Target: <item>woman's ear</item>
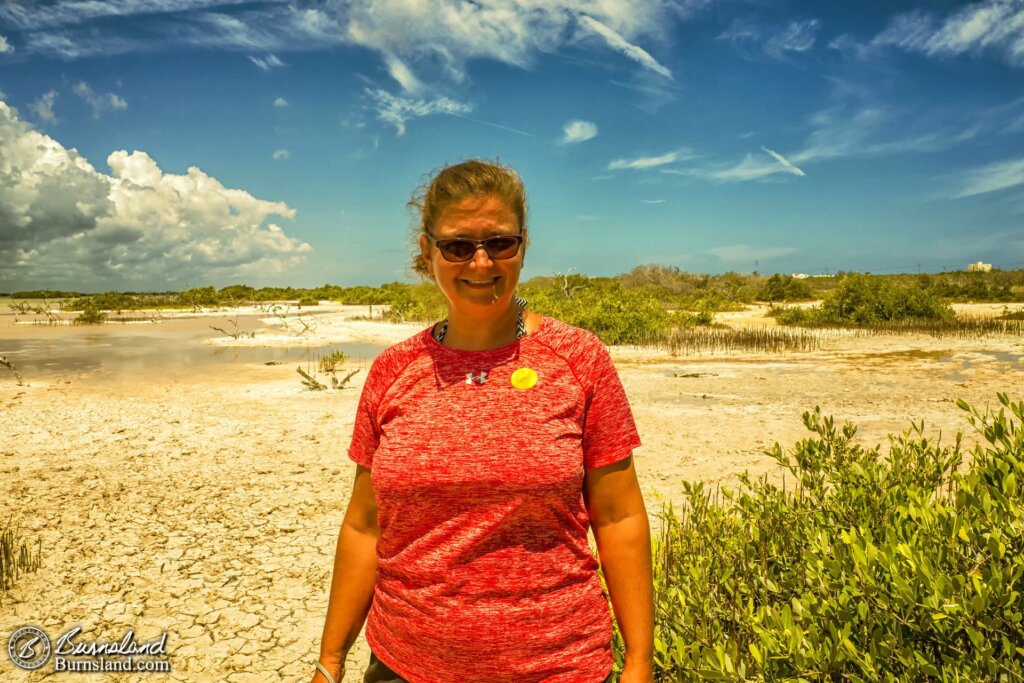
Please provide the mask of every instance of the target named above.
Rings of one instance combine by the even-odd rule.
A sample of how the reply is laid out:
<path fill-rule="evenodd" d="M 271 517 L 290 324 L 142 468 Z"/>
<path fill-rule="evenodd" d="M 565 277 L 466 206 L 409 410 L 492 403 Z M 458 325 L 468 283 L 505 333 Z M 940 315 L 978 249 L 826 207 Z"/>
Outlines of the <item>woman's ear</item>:
<path fill-rule="evenodd" d="M 421 233 L 419 237 L 419 244 L 421 256 L 423 259 L 428 272 L 429 277 L 434 278 L 432 261 L 430 255 L 430 246 L 428 238 L 425 234 Z"/>

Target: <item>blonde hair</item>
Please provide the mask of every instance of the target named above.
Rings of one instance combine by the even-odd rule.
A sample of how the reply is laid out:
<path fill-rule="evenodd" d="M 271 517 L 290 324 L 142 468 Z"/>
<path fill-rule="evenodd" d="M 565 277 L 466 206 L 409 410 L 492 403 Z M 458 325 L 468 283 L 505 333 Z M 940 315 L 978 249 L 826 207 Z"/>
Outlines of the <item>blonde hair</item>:
<path fill-rule="evenodd" d="M 527 210 L 525 189 L 522 179 L 514 169 L 497 161 L 471 159 L 458 163 L 444 166 L 428 175 L 422 184 L 413 191 L 407 206 L 419 219 L 412 229 L 412 260 L 410 264 L 412 271 L 424 277 L 430 276 L 419 247 L 420 235 L 432 235 L 437 220 L 446 208 L 465 199 L 492 195 L 501 199 L 516 216 L 521 230 L 526 230 Z"/>

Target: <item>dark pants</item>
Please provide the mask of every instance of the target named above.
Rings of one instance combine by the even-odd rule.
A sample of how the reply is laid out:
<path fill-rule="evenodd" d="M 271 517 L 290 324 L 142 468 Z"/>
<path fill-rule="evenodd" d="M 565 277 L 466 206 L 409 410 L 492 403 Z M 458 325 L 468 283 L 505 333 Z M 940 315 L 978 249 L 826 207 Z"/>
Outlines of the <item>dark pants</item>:
<path fill-rule="evenodd" d="M 363 683 L 408 683 L 378 659 L 375 654 L 371 651 L 369 664 L 364 675 Z M 612 674 L 610 673 L 603 683 L 611 683 L 612 679 Z"/>

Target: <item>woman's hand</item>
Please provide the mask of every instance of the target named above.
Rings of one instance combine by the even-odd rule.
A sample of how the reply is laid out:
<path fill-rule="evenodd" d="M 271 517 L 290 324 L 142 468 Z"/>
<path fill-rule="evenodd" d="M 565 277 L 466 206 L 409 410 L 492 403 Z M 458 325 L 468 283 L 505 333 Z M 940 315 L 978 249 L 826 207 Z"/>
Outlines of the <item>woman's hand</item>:
<path fill-rule="evenodd" d="M 654 679 L 653 666 L 649 663 L 633 663 L 626 661 L 623 671 L 619 678 L 619 683 L 654 683 Z"/>
<path fill-rule="evenodd" d="M 344 666 L 344 658 L 321 655 L 319 661 L 331 674 L 334 678 L 334 683 L 342 683 L 345 671 Z M 330 683 L 317 668 L 311 682 L 312 683 Z"/>

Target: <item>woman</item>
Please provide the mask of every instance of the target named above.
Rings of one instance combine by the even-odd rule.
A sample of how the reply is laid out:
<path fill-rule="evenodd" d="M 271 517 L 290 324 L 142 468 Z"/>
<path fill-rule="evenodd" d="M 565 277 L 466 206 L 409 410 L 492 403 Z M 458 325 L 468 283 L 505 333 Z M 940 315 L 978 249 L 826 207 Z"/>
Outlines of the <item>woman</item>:
<path fill-rule="evenodd" d="M 365 682 L 598 683 L 611 680 L 611 617 L 587 538 L 588 525 L 593 529 L 612 605 L 627 648 L 621 683 L 653 683 L 653 612 L 649 523 L 630 454 L 640 442 L 625 395 L 606 349 L 593 334 L 526 310 L 515 292 L 523 262 L 527 232 L 525 189 L 514 169 L 474 160 L 443 168 L 409 203 L 420 212 L 415 268 L 434 280 L 448 302 L 448 319 L 385 351 L 372 365 L 360 401 L 348 456 L 358 464 L 354 487 L 338 540 L 329 603 L 314 683 L 341 682 L 346 656 L 367 617 L 366 636 L 372 655 Z"/>

